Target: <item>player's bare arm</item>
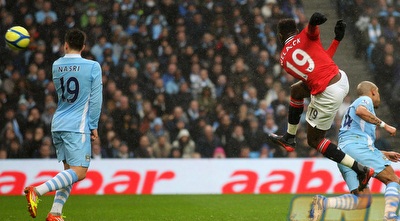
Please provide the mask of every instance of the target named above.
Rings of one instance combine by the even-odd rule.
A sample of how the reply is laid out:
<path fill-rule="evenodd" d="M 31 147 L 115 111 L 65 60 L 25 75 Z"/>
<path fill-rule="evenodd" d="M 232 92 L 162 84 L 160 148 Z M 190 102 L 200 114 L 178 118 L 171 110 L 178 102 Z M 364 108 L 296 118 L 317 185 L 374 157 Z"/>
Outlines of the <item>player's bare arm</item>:
<path fill-rule="evenodd" d="M 374 124 L 384 129 L 392 136 L 394 136 L 396 133 L 396 128 L 392 126 L 387 124 L 372 113 L 365 107 L 363 106 L 358 106 L 356 110 L 356 114 L 362 119 L 369 123 Z"/>

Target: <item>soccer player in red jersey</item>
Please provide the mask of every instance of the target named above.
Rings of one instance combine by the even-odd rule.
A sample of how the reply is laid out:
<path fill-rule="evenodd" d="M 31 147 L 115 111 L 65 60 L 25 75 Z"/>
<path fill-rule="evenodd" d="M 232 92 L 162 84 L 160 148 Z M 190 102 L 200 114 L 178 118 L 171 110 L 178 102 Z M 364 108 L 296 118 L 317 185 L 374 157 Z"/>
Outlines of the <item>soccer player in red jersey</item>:
<path fill-rule="evenodd" d="M 335 37 L 327 51 L 323 47 L 320 38 L 320 31 L 318 25 L 325 23 L 327 19 L 323 14 L 316 12 L 311 17 L 308 25 L 300 32 L 299 32 L 293 19 L 283 19 L 278 22 L 278 35 L 283 45 L 280 60 L 281 66 L 291 75 L 300 80 L 291 86 L 290 101 L 287 132 L 282 136 L 270 135 L 270 139 L 290 152 L 294 150 L 295 146 L 295 137 L 300 119 L 304 106 L 303 102 L 304 98 L 310 97 L 310 103 L 307 110 L 306 120 L 308 124 L 307 131 L 307 140 L 309 145 L 317 150 L 327 158 L 351 168 L 358 174 L 360 190 L 364 189 L 374 172 L 374 170 L 359 163 L 351 157 L 340 150 L 329 139 L 325 138 L 326 132 L 331 126 L 335 116 L 344 98 L 348 94 L 349 88 L 348 79 L 345 72 L 339 69 L 332 58 L 340 42 L 344 36 L 346 25 L 341 19 L 336 23 L 335 30 Z"/>

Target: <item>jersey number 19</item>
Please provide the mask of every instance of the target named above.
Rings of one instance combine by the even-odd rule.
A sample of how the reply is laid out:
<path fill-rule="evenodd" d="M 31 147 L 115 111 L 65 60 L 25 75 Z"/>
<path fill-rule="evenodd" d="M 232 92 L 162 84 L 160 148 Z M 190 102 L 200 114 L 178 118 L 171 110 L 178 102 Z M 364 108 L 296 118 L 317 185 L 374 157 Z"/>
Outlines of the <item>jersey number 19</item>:
<path fill-rule="evenodd" d="M 308 77 L 308 75 L 304 73 L 310 73 L 314 70 L 315 66 L 315 65 L 313 60 L 308 53 L 301 49 L 297 49 L 293 51 L 292 55 L 292 59 L 295 64 L 296 65 L 294 65 L 288 61 L 286 62 L 286 66 L 290 69 L 301 78 L 306 81 Z M 305 69 L 304 71 L 300 70 L 298 68 Z M 309 64 L 308 65 L 308 66 L 305 65 Z"/>
<path fill-rule="evenodd" d="M 68 103 L 72 103 L 75 102 L 78 96 L 79 92 L 79 83 L 77 79 L 78 78 L 72 77 L 68 78 L 65 83 L 67 84 L 65 86 L 64 83 L 64 77 L 61 77 L 60 80 L 61 87 L 62 93 L 62 100 L 68 102 Z M 65 91 L 68 93 L 67 97 L 66 99 Z M 72 96 L 72 97 L 70 96 L 71 94 Z"/>

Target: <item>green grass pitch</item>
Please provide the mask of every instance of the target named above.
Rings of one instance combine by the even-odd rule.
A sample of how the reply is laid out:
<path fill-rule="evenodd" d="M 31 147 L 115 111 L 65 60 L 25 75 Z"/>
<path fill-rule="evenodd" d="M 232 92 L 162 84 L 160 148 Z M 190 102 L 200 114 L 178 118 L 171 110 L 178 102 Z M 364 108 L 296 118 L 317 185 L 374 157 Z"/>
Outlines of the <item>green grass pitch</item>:
<path fill-rule="evenodd" d="M 266 194 L 258 195 L 72 195 L 67 202 L 63 211 L 67 221 L 127 221 L 194 221 L 198 220 L 205 221 L 209 220 L 228 221 L 250 221 L 265 220 L 282 221 L 287 220 L 287 215 L 291 200 L 294 195 Z M 21 196 L 0 196 L 0 216 L 2 221 L 10 221 L 33 220 L 43 221 L 50 209 L 53 200 L 53 196 L 42 196 L 39 204 L 38 211 L 38 216 L 34 219 L 28 215 L 25 197 Z"/>

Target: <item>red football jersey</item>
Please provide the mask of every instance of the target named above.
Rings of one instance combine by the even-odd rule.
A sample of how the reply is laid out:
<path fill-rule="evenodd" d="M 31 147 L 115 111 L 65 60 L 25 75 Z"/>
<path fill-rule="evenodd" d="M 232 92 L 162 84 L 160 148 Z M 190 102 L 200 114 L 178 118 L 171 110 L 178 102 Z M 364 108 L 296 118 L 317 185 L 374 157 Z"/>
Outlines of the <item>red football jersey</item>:
<path fill-rule="evenodd" d="M 339 73 L 339 69 L 332 59 L 334 53 L 339 43 L 338 41 L 334 40 L 328 50 L 324 49 L 320 40 L 318 25 L 312 34 L 308 32 L 308 24 L 300 33 L 291 38 L 287 39 L 281 53 L 280 62 L 282 67 L 292 76 L 305 82 L 313 95 L 318 94 L 324 91 L 328 85 L 330 80 L 337 74 Z"/>

